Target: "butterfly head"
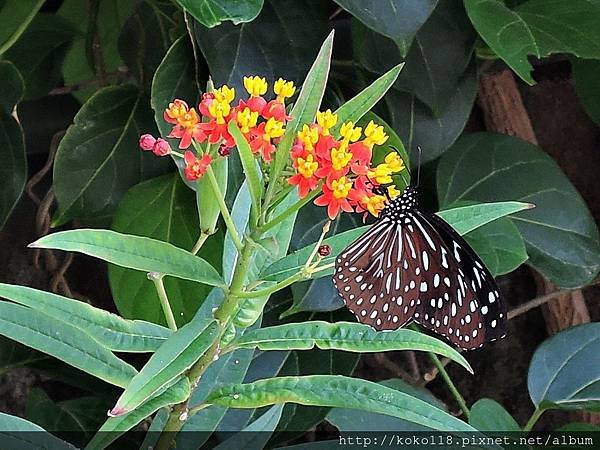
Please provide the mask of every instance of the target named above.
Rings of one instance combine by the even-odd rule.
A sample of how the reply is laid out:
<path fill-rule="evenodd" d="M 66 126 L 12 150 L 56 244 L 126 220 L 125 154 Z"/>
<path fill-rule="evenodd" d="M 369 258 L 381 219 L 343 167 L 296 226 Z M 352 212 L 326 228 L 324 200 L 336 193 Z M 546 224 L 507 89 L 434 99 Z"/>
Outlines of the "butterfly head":
<path fill-rule="evenodd" d="M 417 190 L 413 185 L 408 185 L 400 196 L 396 197 L 393 199 L 389 200 L 384 209 L 382 210 L 381 217 L 389 217 L 393 219 L 397 219 L 402 218 L 405 212 L 414 208 L 417 206 Z"/>

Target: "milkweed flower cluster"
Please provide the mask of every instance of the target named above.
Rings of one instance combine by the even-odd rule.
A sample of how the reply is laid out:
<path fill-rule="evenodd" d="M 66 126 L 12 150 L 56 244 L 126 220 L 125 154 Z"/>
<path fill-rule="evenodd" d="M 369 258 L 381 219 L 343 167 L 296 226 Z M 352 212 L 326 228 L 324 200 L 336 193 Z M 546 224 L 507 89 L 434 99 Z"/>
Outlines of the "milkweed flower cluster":
<path fill-rule="evenodd" d="M 390 152 L 380 164 L 373 164 L 373 148 L 384 144 L 389 139 L 383 126 L 370 121 L 363 129 L 350 121 L 341 124 L 337 130 L 338 116 L 329 110 L 317 113 L 315 123 L 304 125 L 298 133 L 290 152 L 294 174 L 287 179 L 289 185 L 296 186 L 300 197 L 315 196 L 315 205 L 327 207 L 328 216 L 333 219 L 342 211 L 378 215 L 385 205 L 387 199 L 376 186 L 387 185 L 387 196 L 392 198 L 400 194 L 394 186 L 392 176 L 405 169 L 404 162 L 395 150 Z M 234 89 L 224 85 L 211 92 L 204 93 L 197 107 L 191 107 L 182 99 L 174 99 L 163 112 L 164 121 L 172 125 L 169 138 L 178 139 L 178 148 L 186 151 L 182 154 L 171 148 L 166 140 L 146 134 L 140 137 L 140 147 L 159 156 L 171 155 L 183 158 L 185 165 L 183 172 L 187 180 L 194 181 L 202 177 L 215 159 L 229 155 L 235 143 L 229 131 L 229 122 L 234 121 L 247 141 L 252 152 L 261 158 L 266 163 L 270 163 L 277 145 L 285 133 L 287 123 L 293 118 L 286 114 L 285 101 L 294 95 L 296 89 L 293 83 L 280 78 L 273 85 L 274 98 L 269 101 L 264 97 L 268 90 L 266 79 L 258 76 L 244 77 L 244 87 L 248 94 L 247 98 L 239 100 L 238 105 L 233 105 L 236 94 Z"/>
<path fill-rule="evenodd" d="M 337 124 L 338 120 L 338 116 L 329 110 L 317 113 L 316 124 L 305 125 L 298 134 L 295 144 L 291 150 L 292 163 L 296 173 L 288 180 L 290 184 L 297 186 L 300 197 L 305 198 L 311 191 L 320 190 L 320 195 L 313 202 L 319 206 L 326 206 L 329 218 L 333 219 L 341 212 L 364 212 L 377 216 L 385 205 L 386 196 L 374 192 L 375 186 L 392 184 L 392 176 L 404 170 L 404 162 L 395 151 L 388 153 L 381 164 L 373 166 L 373 146 L 383 144 L 389 139 L 382 126 L 370 121 L 364 130 L 350 121 L 343 123 L 339 130 L 340 139 L 333 138 L 331 131 Z M 401 193 L 392 185 L 387 188 L 390 199 Z"/>
<path fill-rule="evenodd" d="M 247 140 L 253 153 L 260 155 L 265 162 L 270 162 L 276 149 L 276 145 L 285 132 L 285 127 L 290 118 L 286 113 L 284 101 L 294 95 L 296 89 L 293 83 L 280 78 L 273 84 L 274 100 L 267 101 L 264 97 L 268 89 L 267 79 L 257 76 L 244 77 L 244 86 L 248 94 L 246 100 L 240 100 L 237 106 L 233 105 L 236 94 L 235 89 L 225 85 L 211 92 L 204 93 L 197 107 L 190 107 L 184 100 L 178 99 L 173 100 L 164 111 L 163 119 L 173 126 L 168 137 L 179 140 L 178 147 L 186 152 L 182 155 L 168 146 L 168 142 L 145 134 L 140 139 L 140 147 L 144 150 L 151 150 L 158 156 L 172 155 L 183 157 L 185 164 L 184 174 L 188 180 L 194 181 L 202 177 L 216 156 L 225 157 L 236 144 L 228 130 L 229 122 L 235 121 Z M 212 144 L 202 151 L 199 144 Z M 155 143 L 161 141 L 160 150 L 156 149 Z"/>

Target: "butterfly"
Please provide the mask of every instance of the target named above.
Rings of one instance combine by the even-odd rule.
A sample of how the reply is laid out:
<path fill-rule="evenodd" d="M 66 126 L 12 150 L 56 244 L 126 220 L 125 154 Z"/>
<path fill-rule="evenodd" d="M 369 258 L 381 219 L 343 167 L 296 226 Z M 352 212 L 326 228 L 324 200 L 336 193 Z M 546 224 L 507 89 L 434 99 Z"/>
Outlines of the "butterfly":
<path fill-rule="evenodd" d="M 507 309 L 492 275 L 469 245 L 453 228 L 437 215 L 423 211 L 417 205 L 417 189 L 409 185 L 400 196 L 388 200 L 375 223 L 337 256 L 333 280 L 337 290 L 348 308 L 359 321 L 382 331 L 395 330 L 413 321 L 443 336 L 456 346 L 468 350 L 480 347 L 485 343 L 504 337 L 507 330 Z"/>

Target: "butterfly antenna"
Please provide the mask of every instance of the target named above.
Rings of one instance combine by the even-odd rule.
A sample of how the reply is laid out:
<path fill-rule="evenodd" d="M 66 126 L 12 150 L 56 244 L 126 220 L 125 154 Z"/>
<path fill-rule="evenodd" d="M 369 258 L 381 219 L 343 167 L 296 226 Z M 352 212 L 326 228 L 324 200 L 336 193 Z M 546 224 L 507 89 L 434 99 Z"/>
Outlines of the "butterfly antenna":
<path fill-rule="evenodd" d="M 418 152 L 418 157 L 417 174 L 417 178 L 416 187 L 418 188 L 420 184 L 420 180 L 421 162 L 422 150 L 420 146 L 417 146 Z"/>

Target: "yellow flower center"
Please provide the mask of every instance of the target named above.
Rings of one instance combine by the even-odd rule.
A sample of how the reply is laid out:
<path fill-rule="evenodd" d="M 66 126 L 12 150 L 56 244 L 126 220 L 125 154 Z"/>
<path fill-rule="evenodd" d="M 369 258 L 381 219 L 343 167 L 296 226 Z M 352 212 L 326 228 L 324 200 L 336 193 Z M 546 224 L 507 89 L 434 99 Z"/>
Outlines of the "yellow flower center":
<path fill-rule="evenodd" d="M 375 145 L 383 145 L 387 141 L 388 137 L 384 130 L 383 126 L 377 125 L 371 120 L 365 129 L 364 133 L 366 137 L 364 144 L 371 148 Z"/>
<path fill-rule="evenodd" d="M 331 153 L 332 167 L 336 170 L 340 170 L 346 167 L 353 157 L 352 153 L 346 151 L 347 146 L 340 146 L 339 150 L 335 147 L 331 149 Z"/>
<path fill-rule="evenodd" d="M 324 112 L 317 112 L 317 123 L 321 126 L 322 130 L 322 135 L 326 136 L 329 135 L 329 130 L 336 125 L 338 119 L 337 115 L 333 113 L 329 108 Z"/>
<path fill-rule="evenodd" d="M 352 182 L 348 180 L 344 175 L 337 180 L 332 180 L 331 186 L 333 193 L 334 198 L 339 199 L 346 198 L 348 195 L 352 187 Z"/>
<path fill-rule="evenodd" d="M 224 124 L 225 120 L 224 118 L 228 116 L 231 112 L 231 108 L 228 102 L 218 100 L 215 97 L 215 99 L 208 108 L 210 113 L 216 120 L 217 124 Z"/>
<path fill-rule="evenodd" d="M 283 136 L 285 130 L 283 122 L 278 121 L 273 118 L 271 118 L 266 122 L 264 130 L 265 132 L 264 136 L 265 140 L 269 140 L 271 138 L 277 138 Z"/>
<path fill-rule="evenodd" d="M 353 121 L 348 121 L 341 125 L 340 134 L 344 141 L 351 142 L 355 142 L 359 139 L 361 135 L 362 129 L 361 127 L 355 127 Z"/>
<path fill-rule="evenodd" d="M 254 97 L 256 96 L 260 96 L 265 94 L 268 86 L 265 77 L 254 76 L 252 77 L 244 77 L 243 82 L 245 88 L 250 95 Z"/>
<path fill-rule="evenodd" d="M 317 142 L 319 137 L 317 128 L 312 128 L 305 124 L 302 129 L 302 130 L 298 132 L 298 137 L 304 145 L 305 149 L 310 151 L 314 149 L 314 146 Z"/>
<path fill-rule="evenodd" d="M 292 81 L 287 81 L 281 78 L 279 78 L 274 84 L 274 91 L 277 96 L 277 101 L 283 103 L 285 100 L 285 98 L 288 98 L 294 95 L 296 89 Z"/>
<path fill-rule="evenodd" d="M 399 156 L 397 152 L 391 151 L 393 152 L 388 153 L 385 158 L 385 162 L 394 173 L 402 171 L 405 168 L 404 163 L 401 157 Z"/>
<path fill-rule="evenodd" d="M 189 109 L 191 110 L 185 112 L 177 118 L 178 124 L 184 128 L 189 129 L 194 127 L 200 120 L 194 108 Z"/>
<path fill-rule="evenodd" d="M 386 198 L 381 195 L 374 195 L 370 197 L 366 196 L 363 200 L 364 205 L 369 212 L 374 216 L 377 217 L 379 213 L 385 206 L 386 202 Z"/>
<path fill-rule="evenodd" d="M 306 178 L 312 177 L 314 173 L 318 168 L 318 163 L 314 160 L 313 155 L 309 154 L 306 159 L 299 157 L 297 159 L 297 168 L 298 172 Z"/>
<path fill-rule="evenodd" d="M 238 111 L 237 116 L 237 122 L 240 127 L 240 130 L 244 133 L 249 133 L 250 129 L 256 126 L 258 118 L 258 112 L 254 112 L 250 110 L 247 106 L 243 111 Z"/>
<path fill-rule="evenodd" d="M 368 171 L 368 177 L 373 180 L 374 179 L 377 183 L 381 184 L 385 184 L 392 183 L 392 178 L 390 176 L 393 172 L 387 164 L 383 163 L 378 165 L 373 169 Z"/>

